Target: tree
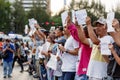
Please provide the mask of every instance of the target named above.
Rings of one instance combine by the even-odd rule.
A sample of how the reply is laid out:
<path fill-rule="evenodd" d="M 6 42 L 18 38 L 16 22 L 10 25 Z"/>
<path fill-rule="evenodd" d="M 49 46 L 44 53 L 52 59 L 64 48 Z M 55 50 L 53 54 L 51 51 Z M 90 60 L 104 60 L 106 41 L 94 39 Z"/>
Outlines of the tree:
<path fill-rule="evenodd" d="M 13 30 L 17 33 L 22 33 L 22 35 L 24 31 L 24 27 L 26 23 L 26 14 L 22 5 L 22 4 L 21 0 L 17 1 L 19 0 L 15 0 L 15 3 L 13 5 L 13 10 L 12 14 L 13 18 L 12 16 L 13 23 L 13 27 L 14 25 Z"/>
<path fill-rule="evenodd" d="M 92 0 L 91 5 L 88 0 L 80 0 L 77 2 L 76 2 L 73 0 L 72 1 L 69 7 L 70 10 L 73 10 L 71 9 L 75 10 L 86 9 L 88 14 L 88 16 L 92 17 L 92 21 L 94 21 L 98 18 L 102 16 L 102 17 L 106 16 L 106 14 L 104 4 L 103 6 L 99 0 L 99 2 L 95 2 L 95 0 Z"/>
<path fill-rule="evenodd" d="M 6 33 L 10 30 L 11 26 L 10 27 L 11 17 L 11 7 L 10 9 L 11 4 L 6 0 L 0 0 L 0 30 Z"/>
<path fill-rule="evenodd" d="M 28 19 L 33 18 L 35 18 L 41 26 L 47 29 L 49 29 L 49 26 L 45 25 L 45 22 L 49 22 L 50 18 L 50 17 L 47 13 L 45 8 L 42 7 L 39 1 L 40 0 L 37 1 L 38 5 L 37 5 L 33 3 L 33 6 L 30 11 L 29 10 L 27 17 L 28 15 Z"/>
<path fill-rule="evenodd" d="M 54 26 L 58 26 L 57 27 L 62 25 L 62 23 L 61 16 L 59 15 L 57 15 L 53 17 L 52 16 L 51 21 L 55 23 Z"/>
<path fill-rule="evenodd" d="M 117 7 L 115 11 L 114 9 L 115 13 L 115 17 L 120 20 L 120 4 L 119 6 L 120 1 L 117 5 Z"/>

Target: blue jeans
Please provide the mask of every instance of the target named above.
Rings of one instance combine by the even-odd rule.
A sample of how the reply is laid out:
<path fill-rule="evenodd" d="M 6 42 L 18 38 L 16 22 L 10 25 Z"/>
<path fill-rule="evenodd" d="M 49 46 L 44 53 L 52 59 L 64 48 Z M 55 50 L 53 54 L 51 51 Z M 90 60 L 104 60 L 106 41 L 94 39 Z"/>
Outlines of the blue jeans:
<path fill-rule="evenodd" d="M 62 80 L 74 80 L 75 76 L 75 72 L 63 72 L 62 76 Z"/>
<path fill-rule="evenodd" d="M 12 67 L 13 61 L 7 62 L 3 60 L 3 68 L 4 76 L 11 75 L 12 71 Z"/>
<path fill-rule="evenodd" d="M 40 73 L 41 71 L 40 76 L 40 80 L 48 80 L 47 77 L 47 71 L 44 65 L 40 65 Z"/>
<path fill-rule="evenodd" d="M 76 80 L 88 80 L 88 78 L 86 74 L 84 74 L 80 75 L 80 76 L 76 74 L 75 79 Z"/>

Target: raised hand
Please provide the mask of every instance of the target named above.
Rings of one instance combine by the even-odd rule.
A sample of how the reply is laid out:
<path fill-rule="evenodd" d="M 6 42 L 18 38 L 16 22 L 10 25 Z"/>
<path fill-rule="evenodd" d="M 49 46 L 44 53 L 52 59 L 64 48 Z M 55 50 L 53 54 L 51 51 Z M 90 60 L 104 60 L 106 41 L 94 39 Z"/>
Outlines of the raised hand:
<path fill-rule="evenodd" d="M 108 47 L 112 52 L 114 49 L 113 45 L 111 44 L 109 44 Z"/>
<path fill-rule="evenodd" d="M 114 19 L 112 25 L 117 32 L 119 30 L 120 31 L 119 21 L 116 19 Z"/>
<path fill-rule="evenodd" d="M 88 17 L 86 19 L 86 23 L 87 27 L 89 25 L 91 25 L 91 19 L 92 18 Z"/>

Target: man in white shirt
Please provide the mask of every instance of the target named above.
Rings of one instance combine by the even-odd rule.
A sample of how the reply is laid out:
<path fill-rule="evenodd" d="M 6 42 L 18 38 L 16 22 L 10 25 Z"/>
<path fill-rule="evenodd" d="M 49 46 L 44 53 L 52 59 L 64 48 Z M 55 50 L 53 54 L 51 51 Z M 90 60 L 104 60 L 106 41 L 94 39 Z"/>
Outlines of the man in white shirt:
<path fill-rule="evenodd" d="M 89 76 L 89 80 L 103 80 L 105 76 L 106 78 L 107 76 L 107 65 L 109 61 L 107 54 L 108 56 L 108 54 L 110 55 L 111 53 L 109 51 L 108 45 L 114 42 L 114 41 L 111 36 L 108 35 L 107 32 L 106 20 L 104 18 L 100 18 L 95 22 L 96 30 L 96 34 L 95 34 L 92 26 L 91 25 L 91 21 L 89 17 L 87 17 L 86 22 L 88 28 L 88 32 L 91 39 L 94 44 L 93 47 L 90 60 L 88 67 L 87 75 Z M 96 35 L 97 33 L 98 37 Z"/>
<path fill-rule="evenodd" d="M 62 80 L 74 80 L 75 75 L 76 71 L 76 64 L 78 56 L 79 44 L 80 43 L 76 41 L 72 36 L 69 31 L 67 27 L 64 27 L 64 32 L 67 37 L 67 39 L 65 43 L 64 47 L 60 45 L 59 48 L 62 52 L 63 53 L 62 56 L 62 64 L 63 62 L 62 67 L 62 72 L 63 72 L 62 76 Z"/>

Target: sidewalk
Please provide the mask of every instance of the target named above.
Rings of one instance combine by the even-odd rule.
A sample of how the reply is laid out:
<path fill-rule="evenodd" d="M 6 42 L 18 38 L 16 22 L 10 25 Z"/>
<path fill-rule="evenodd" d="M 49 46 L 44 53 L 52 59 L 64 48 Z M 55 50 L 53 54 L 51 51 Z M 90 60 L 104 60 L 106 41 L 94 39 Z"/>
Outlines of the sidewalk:
<path fill-rule="evenodd" d="M 14 67 L 12 75 L 12 78 L 8 78 L 4 79 L 3 76 L 3 68 L 0 64 L 0 80 L 38 80 L 34 78 L 32 77 L 34 76 L 30 76 L 27 71 L 26 73 L 25 71 L 22 73 L 20 73 L 20 65 L 19 67 L 17 63 Z M 24 66 L 24 67 L 26 71 L 27 66 Z"/>

